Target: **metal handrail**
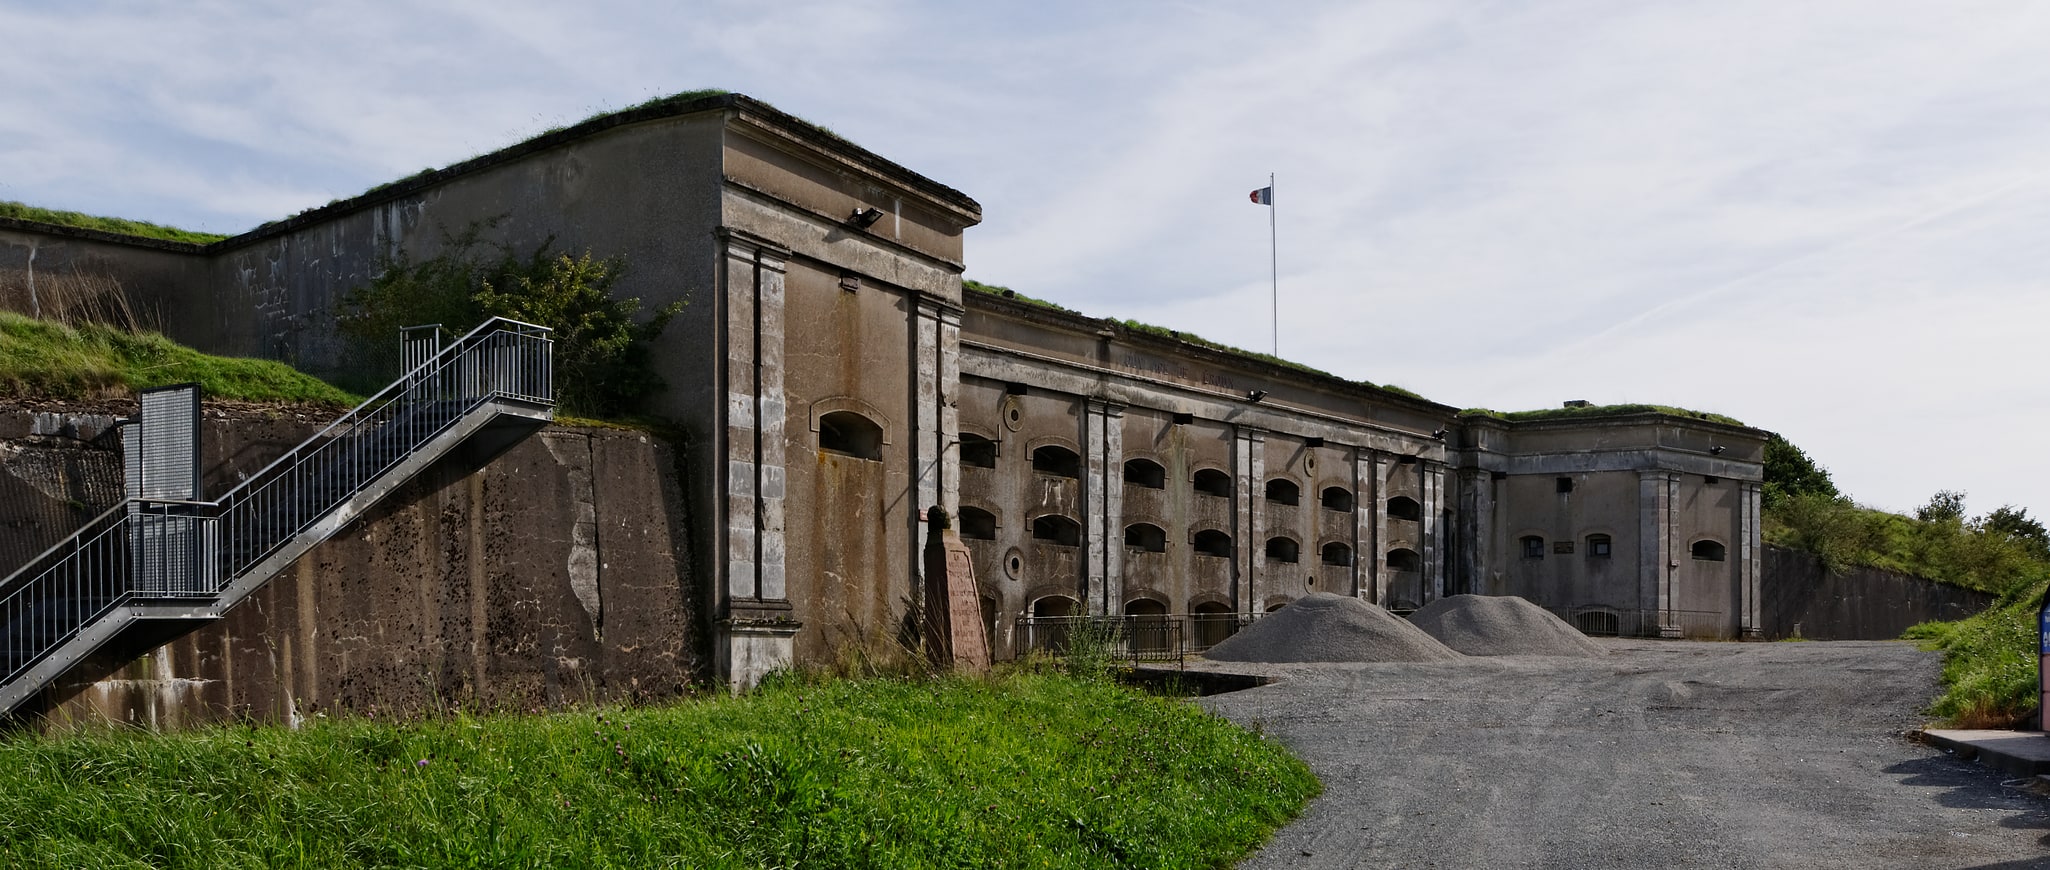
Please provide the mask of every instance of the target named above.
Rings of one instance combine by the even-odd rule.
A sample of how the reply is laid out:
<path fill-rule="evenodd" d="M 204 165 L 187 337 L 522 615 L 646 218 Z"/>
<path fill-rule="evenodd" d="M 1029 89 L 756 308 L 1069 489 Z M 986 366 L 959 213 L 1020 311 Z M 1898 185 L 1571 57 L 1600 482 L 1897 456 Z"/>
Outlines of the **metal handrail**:
<path fill-rule="evenodd" d="M 501 399 L 553 405 L 552 350 L 547 327 L 496 317 L 467 333 L 213 502 L 131 498 L 117 504 L 0 581 L 0 689 L 116 609 L 139 599 L 215 599 L 244 574 L 352 499 L 484 403 Z"/>

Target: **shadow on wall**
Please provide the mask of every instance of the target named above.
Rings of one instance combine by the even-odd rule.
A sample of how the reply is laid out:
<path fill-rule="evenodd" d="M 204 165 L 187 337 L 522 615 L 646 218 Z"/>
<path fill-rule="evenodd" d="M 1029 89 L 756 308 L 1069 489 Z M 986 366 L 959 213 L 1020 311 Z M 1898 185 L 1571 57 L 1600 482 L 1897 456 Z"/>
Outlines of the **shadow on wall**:
<path fill-rule="evenodd" d="M 1766 545 L 1762 562 L 1762 626 L 1766 639 L 1783 639 L 1798 636 L 1816 640 L 1885 640 L 1899 638 L 1907 627 L 1929 620 L 1954 620 L 1968 617 L 1994 604 L 1994 596 L 1913 576 L 1861 566 L 1840 575 L 1830 575 L 1819 557 L 1804 551 Z"/>

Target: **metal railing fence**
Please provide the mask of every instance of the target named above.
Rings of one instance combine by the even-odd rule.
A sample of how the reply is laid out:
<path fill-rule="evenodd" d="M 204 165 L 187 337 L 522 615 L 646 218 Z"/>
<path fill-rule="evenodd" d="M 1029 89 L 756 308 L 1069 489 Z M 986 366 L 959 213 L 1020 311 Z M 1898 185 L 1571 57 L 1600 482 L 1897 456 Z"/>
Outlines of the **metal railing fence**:
<path fill-rule="evenodd" d="M 1183 620 L 1172 616 L 1108 616 L 1028 617 L 1017 619 L 1014 637 L 1014 654 L 1020 657 L 1033 652 L 1055 655 L 1066 655 L 1080 644 L 1101 644 L 1112 658 L 1134 662 L 1181 661 L 1185 656 Z"/>
<path fill-rule="evenodd" d="M 552 406 L 552 346 L 547 328 L 496 317 L 476 328 L 213 502 L 129 499 L 98 516 L 0 582 L 0 688 L 14 682 L 46 656 L 122 606 L 139 601 L 191 601 L 216 598 L 232 582 L 351 499 L 486 401 L 507 399 Z"/>

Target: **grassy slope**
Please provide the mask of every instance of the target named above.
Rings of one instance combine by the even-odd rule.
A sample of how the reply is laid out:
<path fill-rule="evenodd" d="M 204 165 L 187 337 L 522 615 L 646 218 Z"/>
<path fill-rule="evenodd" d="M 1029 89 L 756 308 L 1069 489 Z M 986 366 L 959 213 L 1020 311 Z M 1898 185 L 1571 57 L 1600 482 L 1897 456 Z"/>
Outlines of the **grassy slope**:
<path fill-rule="evenodd" d="M 207 398 L 349 406 L 360 399 L 277 362 L 209 356 L 174 343 L 158 334 L 132 334 L 100 326 L 68 327 L 0 311 L 0 398 L 90 399 L 157 386 L 189 382 L 200 383 Z"/>
<path fill-rule="evenodd" d="M 1953 622 L 1929 622 L 1912 627 L 1905 636 L 1922 641 L 1924 648 L 1943 651 L 1945 691 L 1932 703 L 1931 712 L 1960 727 L 2012 727 L 2039 704 L 2037 616 L 2050 582 L 2045 582 L 1973 617 Z"/>
<path fill-rule="evenodd" d="M 190 231 L 146 222 L 37 207 L 14 201 L 0 201 L 0 217 L 13 218 L 138 237 L 198 244 L 205 244 L 227 238 L 223 235 Z"/>
<path fill-rule="evenodd" d="M 666 707 L 522 717 L 457 717 L 401 726 L 358 720 L 322 721 L 305 728 L 227 728 L 164 737 L 122 731 L 0 741 L 0 859 L 9 866 L 419 866 L 1226 867 L 1294 815 L 1319 787 L 1306 767 L 1275 745 L 1179 701 L 1142 695 L 1105 682 L 1018 673 L 988 680 L 774 681 L 747 697 L 694 701 Z"/>

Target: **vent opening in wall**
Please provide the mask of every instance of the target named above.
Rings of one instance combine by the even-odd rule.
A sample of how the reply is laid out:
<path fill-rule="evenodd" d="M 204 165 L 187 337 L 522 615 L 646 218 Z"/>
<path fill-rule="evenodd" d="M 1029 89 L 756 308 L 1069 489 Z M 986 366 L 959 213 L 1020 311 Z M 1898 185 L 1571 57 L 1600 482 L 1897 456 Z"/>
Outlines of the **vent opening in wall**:
<path fill-rule="evenodd" d="M 1406 548 L 1397 548 L 1388 552 L 1385 561 L 1388 568 L 1395 571 L 1406 572 L 1420 571 L 1421 566 L 1421 555 L 1414 550 Z"/>
<path fill-rule="evenodd" d="M 1165 468 L 1158 463 L 1143 459 L 1131 459 L 1124 464 L 1124 481 L 1127 485 L 1151 489 L 1165 489 Z"/>
<path fill-rule="evenodd" d="M 962 433 L 959 456 L 961 464 L 966 467 L 995 468 L 998 454 L 998 445 L 996 441 L 971 433 Z"/>
<path fill-rule="evenodd" d="M 960 508 L 958 534 L 965 540 L 995 540 L 997 526 L 995 517 L 991 512 L 972 507 L 964 506 Z"/>
<path fill-rule="evenodd" d="M 1166 551 L 1166 532 L 1161 527 L 1146 523 L 1137 523 L 1127 527 L 1125 531 L 1125 543 L 1127 547 L 1153 553 L 1161 553 Z"/>
<path fill-rule="evenodd" d="M 1555 492 L 1562 494 L 1566 494 L 1574 491 L 1574 479 L 1570 477 L 1559 477 L 1555 479 Z"/>
<path fill-rule="evenodd" d="M 1328 566 L 1343 567 L 1351 566 L 1353 562 L 1352 550 L 1345 544 L 1337 542 L 1332 542 L 1324 545 L 1321 552 L 1321 560 L 1323 564 Z"/>
<path fill-rule="evenodd" d="M 1690 548 L 1692 558 L 1696 560 L 1721 562 L 1726 560 L 1726 546 L 1713 540 L 1702 540 L 1694 543 Z"/>
<path fill-rule="evenodd" d="M 1331 511 L 1349 513 L 1354 510 L 1355 498 L 1350 491 L 1342 487 L 1326 487 L 1321 494 L 1321 502 L 1323 509 Z"/>
<path fill-rule="evenodd" d="M 1174 423 L 1178 425 L 1185 425 L 1193 423 L 1193 414 L 1187 413 L 1175 413 L 1172 418 Z"/>
<path fill-rule="evenodd" d="M 1404 496 L 1398 496 L 1388 500 L 1386 508 L 1387 516 L 1393 519 L 1413 521 L 1420 521 L 1422 517 L 1421 504 L 1414 499 Z"/>
<path fill-rule="evenodd" d="M 1200 469 L 1193 474 L 1193 489 L 1199 494 L 1222 497 L 1230 497 L 1232 488 L 1230 476 L 1218 469 Z"/>
<path fill-rule="evenodd" d="M 1032 537 L 1037 540 L 1062 546 L 1072 547 L 1081 546 L 1081 527 L 1077 521 L 1069 517 L 1058 515 L 1047 515 L 1033 519 Z"/>
<path fill-rule="evenodd" d="M 1033 471 L 1062 477 L 1080 479 L 1080 457 L 1075 452 L 1056 445 L 1046 445 L 1034 450 L 1032 456 Z"/>
<path fill-rule="evenodd" d="M 1266 499 L 1271 502 L 1289 506 L 1298 506 L 1300 499 L 1300 489 L 1294 482 L 1283 478 L 1269 480 L 1266 486 Z"/>
<path fill-rule="evenodd" d="M 1015 382 L 1007 382 L 1005 385 L 1005 394 L 1013 396 L 1023 396 L 1028 394 L 1028 388 L 1026 384 Z"/>
<path fill-rule="evenodd" d="M 1191 542 L 1196 554 L 1216 557 L 1229 558 L 1232 553 L 1232 544 L 1230 536 L 1219 530 L 1203 530 L 1196 533 Z"/>
<path fill-rule="evenodd" d="M 882 430 L 878 425 L 859 414 L 848 411 L 835 411 L 819 417 L 819 450 L 869 460 L 880 460 L 882 456 Z"/>
<path fill-rule="evenodd" d="M 1285 537 L 1276 537 L 1268 540 L 1265 549 L 1265 554 L 1268 559 L 1279 562 L 1292 564 L 1299 561 L 1299 546 L 1297 542 Z"/>

